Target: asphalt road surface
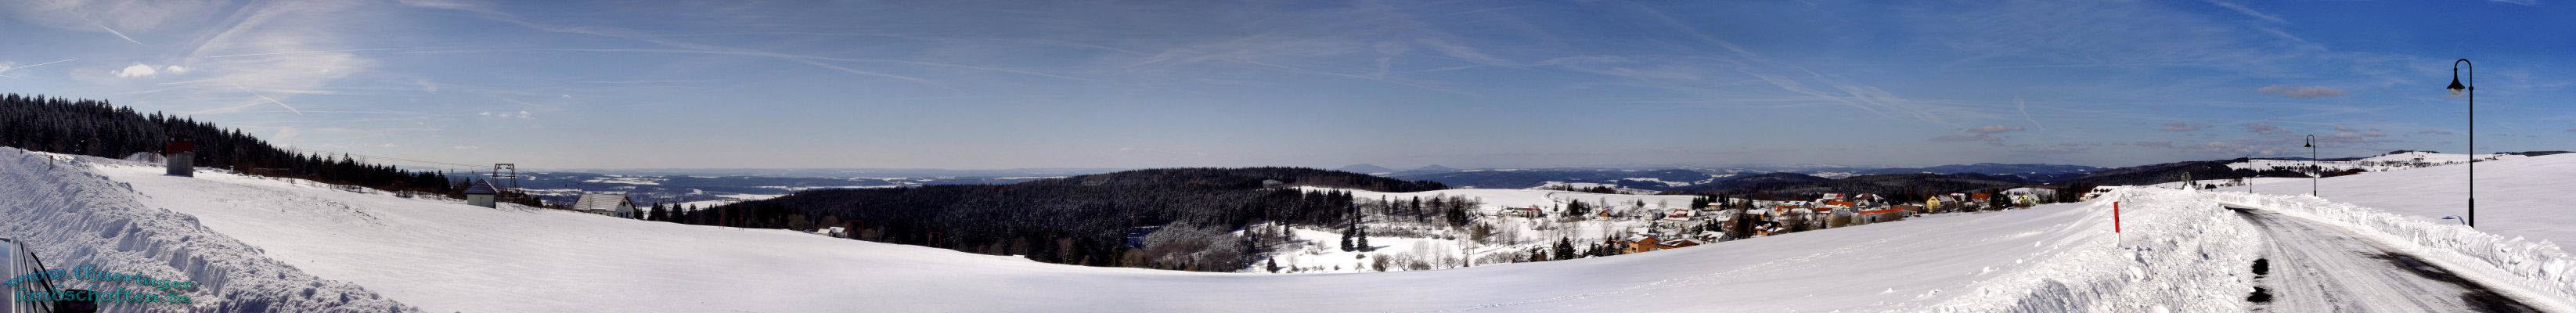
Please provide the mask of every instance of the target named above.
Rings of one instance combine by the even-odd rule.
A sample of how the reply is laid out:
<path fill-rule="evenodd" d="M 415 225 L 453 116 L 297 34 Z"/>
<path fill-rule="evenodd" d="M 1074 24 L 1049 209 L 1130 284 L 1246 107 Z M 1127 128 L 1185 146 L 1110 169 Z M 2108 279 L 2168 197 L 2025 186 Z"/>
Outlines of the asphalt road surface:
<path fill-rule="evenodd" d="M 2229 207 L 2262 229 L 2272 240 L 2263 262 L 2268 271 L 2255 282 L 2269 297 L 2268 301 L 2256 301 L 2258 310 L 2272 312 L 2540 312 L 2530 306 L 2458 276 L 2447 270 L 2363 238 L 2345 230 L 2301 218 L 2278 215 L 2269 211 Z M 2249 301 L 2265 297 L 2249 294 Z"/>

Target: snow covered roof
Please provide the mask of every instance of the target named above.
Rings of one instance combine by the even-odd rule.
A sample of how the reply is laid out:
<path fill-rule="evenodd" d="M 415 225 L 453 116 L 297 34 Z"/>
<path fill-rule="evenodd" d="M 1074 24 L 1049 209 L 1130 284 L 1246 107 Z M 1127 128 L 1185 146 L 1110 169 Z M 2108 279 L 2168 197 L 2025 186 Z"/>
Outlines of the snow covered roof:
<path fill-rule="evenodd" d="M 488 179 L 481 178 L 469 179 L 469 186 L 464 190 L 463 194 L 479 194 L 488 195 L 497 194 L 496 189 Z"/>
<path fill-rule="evenodd" d="M 629 201 L 624 194 L 606 193 L 591 193 L 582 195 L 571 208 L 577 211 L 590 211 L 613 212 L 617 211 L 621 205 L 630 205 Z"/>

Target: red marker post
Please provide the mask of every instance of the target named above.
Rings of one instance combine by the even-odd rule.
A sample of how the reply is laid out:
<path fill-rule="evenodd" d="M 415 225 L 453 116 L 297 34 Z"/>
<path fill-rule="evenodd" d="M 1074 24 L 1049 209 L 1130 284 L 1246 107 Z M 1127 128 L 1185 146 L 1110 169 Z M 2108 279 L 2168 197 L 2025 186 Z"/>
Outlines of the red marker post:
<path fill-rule="evenodd" d="M 2120 222 L 2119 202 L 2113 202 L 2114 220 L 2114 228 L 2116 234 L 2121 232 Z"/>

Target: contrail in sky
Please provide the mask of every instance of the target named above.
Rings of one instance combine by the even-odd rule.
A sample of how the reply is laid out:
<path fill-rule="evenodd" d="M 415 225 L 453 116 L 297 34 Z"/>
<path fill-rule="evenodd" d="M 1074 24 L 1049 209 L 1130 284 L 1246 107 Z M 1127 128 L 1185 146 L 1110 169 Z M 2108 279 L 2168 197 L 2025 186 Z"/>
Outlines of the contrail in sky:
<path fill-rule="evenodd" d="M 138 41 L 116 30 L 103 25 L 94 21 L 92 24 L 120 38 L 138 45 L 149 46 Z"/>

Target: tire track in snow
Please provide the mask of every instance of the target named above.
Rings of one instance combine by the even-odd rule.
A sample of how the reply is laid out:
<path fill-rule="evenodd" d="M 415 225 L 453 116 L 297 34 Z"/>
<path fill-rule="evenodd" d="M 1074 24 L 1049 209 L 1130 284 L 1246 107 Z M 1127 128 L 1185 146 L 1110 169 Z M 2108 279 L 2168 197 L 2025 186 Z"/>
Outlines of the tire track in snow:
<path fill-rule="evenodd" d="M 2535 308 L 2412 256 L 2360 237 L 2342 229 L 2266 211 L 2230 206 L 2231 210 L 2259 227 L 2272 239 L 2266 248 L 2272 273 L 2258 283 L 2269 286 L 2274 301 L 2257 308 L 2267 311 L 2302 312 L 2539 312 Z"/>

